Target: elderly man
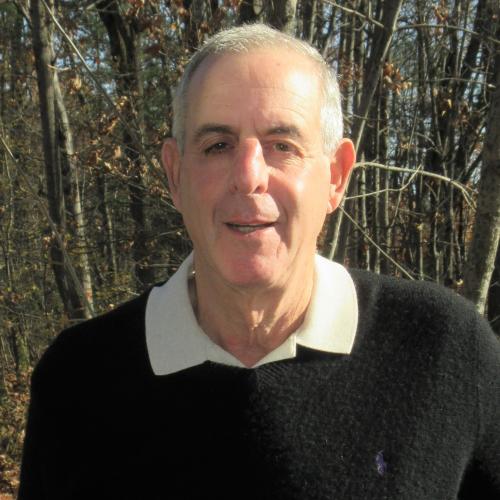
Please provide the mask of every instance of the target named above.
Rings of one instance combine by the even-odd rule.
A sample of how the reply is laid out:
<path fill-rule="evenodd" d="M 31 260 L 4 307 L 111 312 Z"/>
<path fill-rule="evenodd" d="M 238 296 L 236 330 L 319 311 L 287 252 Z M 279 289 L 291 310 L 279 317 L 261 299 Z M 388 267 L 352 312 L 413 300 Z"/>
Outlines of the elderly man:
<path fill-rule="evenodd" d="M 163 160 L 174 203 L 182 215 L 195 250 L 169 281 L 108 314 L 63 332 L 46 352 L 34 374 L 19 499 L 304 499 L 396 499 L 427 500 L 500 498 L 500 346 L 490 330 L 465 301 L 432 285 L 411 283 L 346 269 L 315 255 L 316 241 L 326 215 L 338 206 L 355 159 L 352 142 L 342 138 L 342 121 L 335 77 L 317 52 L 306 44 L 259 24 L 218 33 L 193 57 L 178 88 L 174 106 L 174 138 L 164 143 Z"/>

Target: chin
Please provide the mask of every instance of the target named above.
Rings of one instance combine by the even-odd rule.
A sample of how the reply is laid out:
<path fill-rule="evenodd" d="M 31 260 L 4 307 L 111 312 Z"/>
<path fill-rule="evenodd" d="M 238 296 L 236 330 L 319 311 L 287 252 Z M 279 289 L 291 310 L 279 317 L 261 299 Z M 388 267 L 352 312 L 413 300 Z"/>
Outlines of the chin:
<path fill-rule="evenodd" d="M 272 287 L 279 279 L 279 265 L 274 259 L 253 257 L 255 258 L 243 260 L 227 261 L 223 262 L 220 268 L 220 275 L 228 284 L 236 287 L 249 288 L 261 287 L 266 288 Z"/>

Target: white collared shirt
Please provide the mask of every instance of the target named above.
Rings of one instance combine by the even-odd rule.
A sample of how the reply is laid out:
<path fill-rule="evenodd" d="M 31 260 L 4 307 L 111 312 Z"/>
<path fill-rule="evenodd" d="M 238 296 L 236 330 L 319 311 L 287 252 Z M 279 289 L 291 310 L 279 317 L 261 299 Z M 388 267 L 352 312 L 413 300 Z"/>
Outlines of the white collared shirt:
<path fill-rule="evenodd" d="M 147 349 L 153 371 L 156 375 L 167 375 L 210 361 L 240 367 L 246 366 L 235 357 L 216 344 L 206 335 L 197 322 L 189 297 L 188 280 L 193 264 L 193 254 L 190 254 L 171 278 L 165 283 L 152 289 L 148 298 L 145 316 Z M 297 344 L 317 350 L 334 353 L 349 354 L 354 342 L 358 318 L 358 310 L 356 292 L 352 278 L 342 265 L 316 255 L 315 260 L 315 276 L 311 299 L 303 324 L 279 346 L 256 363 L 253 367 L 272 362 L 295 357 Z"/>

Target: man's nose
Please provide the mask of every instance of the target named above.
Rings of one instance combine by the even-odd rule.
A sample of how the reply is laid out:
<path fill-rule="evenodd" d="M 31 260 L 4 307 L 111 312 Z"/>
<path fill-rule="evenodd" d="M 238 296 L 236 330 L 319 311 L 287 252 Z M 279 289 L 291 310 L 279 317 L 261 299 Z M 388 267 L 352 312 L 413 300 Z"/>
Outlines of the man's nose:
<path fill-rule="evenodd" d="M 238 146 L 238 152 L 235 157 L 232 169 L 231 187 L 233 191 L 243 194 L 259 194 L 267 191 L 268 183 L 268 170 L 260 141 L 255 138 L 242 140 Z"/>

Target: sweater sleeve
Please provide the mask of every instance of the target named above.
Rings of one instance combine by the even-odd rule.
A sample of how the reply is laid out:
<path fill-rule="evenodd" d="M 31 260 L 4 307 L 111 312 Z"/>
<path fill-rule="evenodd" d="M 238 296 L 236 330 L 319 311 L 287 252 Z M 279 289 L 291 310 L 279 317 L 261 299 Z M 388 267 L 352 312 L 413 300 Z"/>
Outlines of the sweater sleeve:
<path fill-rule="evenodd" d="M 75 372 L 81 371 L 81 360 L 75 353 L 80 345 L 73 342 L 74 330 L 64 330 L 45 352 L 34 370 L 31 381 L 31 396 L 28 414 L 21 469 L 18 500 L 58 500 L 72 497 L 68 494 L 66 480 L 70 470 L 74 466 L 79 432 L 78 410 L 74 403 L 77 398 L 78 388 L 75 384 Z"/>
<path fill-rule="evenodd" d="M 500 498 L 500 341 L 481 317 L 477 329 L 477 379 L 476 383 L 477 397 L 477 438 L 475 452 L 463 482 L 460 500 L 471 499 L 495 500 Z"/>
<path fill-rule="evenodd" d="M 123 370 L 133 355 L 142 361 L 144 357 L 144 311 L 148 293 L 141 296 L 104 315 L 74 326 L 60 333 L 45 352 L 34 370 L 31 381 L 31 394 L 22 459 L 18 500 L 66 500 L 74 496 L 70 477 L 83 461 L 93 459 L 92 452 L 83 453 L 86 443 L 85 428 L 88 408 L 99 410 L 102 397 L 100 390 L 103 380 L 111 380 L 112 374 Z M 122 364 L 118 369 L 114 364 L 117 359 L 121 359 Z"/>
<path fill-rule="evenodd" d="M 82 359 L 89 359 L 89 352 L 82 348 L 83 340 L 74 337 L 79 335 L 73 330 L 64 330 L 55 340 L 42 356 L 33 373 L 31 383 L 31 396 L 28 414 L 21 469 L 18 500 L 60 500 L 72 498 L 68 481 L 72 468 L 76 467 L 81 443 L 82 414 L 80 403 L 83 372 Z"/>
<path fill-rule="evenodd" d="M 101 321 L 97 322 L 92 320 L 61 332 L 42 356 L 33 373 L 31 383 L 31 394 L 22 459 L 18 500 L 64 500 L 72 498 L 72 486 L 69 481 L 72 471 L 79 466 L 83 438 L 82 430 L 84 416 L 82 409 L 88 401 L 82 391 L 89 376 L 89 359 L 95 365 L 99 346 L 95 342 L 95 334 L 105 330 Z"/>
<path fill-rule="evenodd" d="M 18 500 L 50 500 L 47 495 L 46 474 L 47 469 L 52 467 L 53 458 L 57 453 L 59 439 L 58 436 L 61 422 L 64 418 L 63 412 L 65 395 L 60 390 L 64 378 L 65 353 L 61 346 L 60 338 L 66 336 L 64 331 L 47 350 L 42 357 L 34 370 L 31 381 L 31 395 L 29 407 L 21 468 L 19 493 Z"/>

